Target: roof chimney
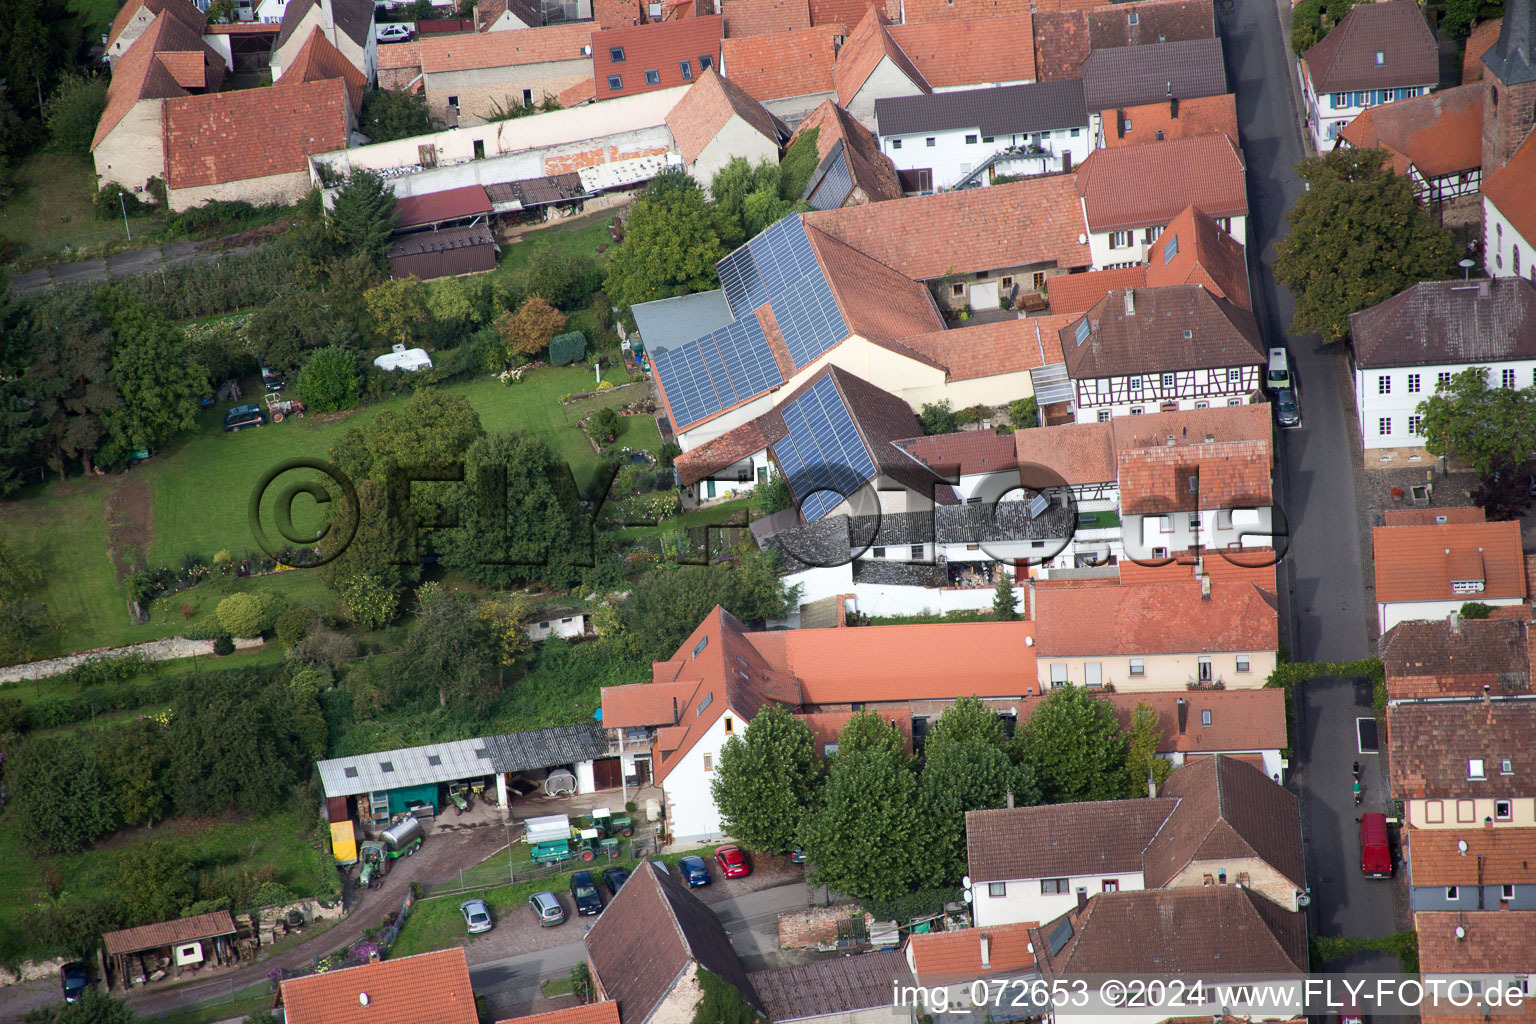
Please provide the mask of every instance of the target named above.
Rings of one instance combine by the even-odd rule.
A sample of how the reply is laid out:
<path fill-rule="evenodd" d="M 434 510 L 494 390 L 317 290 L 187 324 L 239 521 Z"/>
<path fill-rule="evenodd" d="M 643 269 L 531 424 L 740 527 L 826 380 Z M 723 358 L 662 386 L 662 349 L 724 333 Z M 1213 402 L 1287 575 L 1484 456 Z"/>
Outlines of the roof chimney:
<path fill-rule="evenodd" d="M 1179 100 L 1170 94 L 1168 97 L 1170 118 L 1173 119 L 1178 119 Z"/>
<path fill-rule="evenodd" d="M 1491 703 L 1490 684 L 1484 683 L 1482 687 L 1482 698 L 1485 703 Z"/>
<path fill-rule="evenodd" d="M 1157 785 L 1154 773 L 1149 765 L 1147 780 L 1148 795 L 1149 799 L 1155 799 L 1158 794 Z"/>
<path fill-rule="evenodd" d="M 1124 138 L 1124 132 L 1125 118 L 1123 109 L 1116 109 L 1115 124 L 1116 138 Z"/>
<path fill-rule="evenodd" d="M 1176 701 L 1177 713 L 1178 734 L 1181 736 L 1185 735 L 1186 731 L 1188 716 L 1188 706 L 1186 698 L 1180 697 Z"/>
<path fill-rule="evenodd" d="M 1201 581 L 1201 597 L 1203 601 L 1210 601 L 1212 589 L 1211 582 L 1210 576 L 1202 576 Z"/>
<path fill-rule="evenodd" d="M 1124 293 L 1124 310 L 1127 317 L 1135 316 L 1135 310 L 1134 289 L 1128 286 Z"/>
<path fill-rule="evenodd" d="M 1073 156 L 1071 150 L 1064 150 L 1062 154 L 1062 173 L 1070 173 L 1073 168 Z"/>
<path fill-rule="evenodd" d="M 1086 907 L 1088 900 L 1086 889 L 1080 887 L 1076 892 L 1076 909 L 1080 912 Z"/>
<path fill-rule="evenodd" d="M 678 699 L 674 696 L 672 700 L 673 706 L 673 713 L 674 725 L 676 725 L 679 721 Z"/>
<path fill-rule="evenodd" d="M 1014 794 L 1010 785 L 1005 792 L 1005 805 L 1007 809 L 1013 809 L 1015 805 L 1015 801 Z"/>
<path fill-rule="evenodd" d="M 981 967 L 984 969 L 990 969 L 990 936 L 986 933 L 982 933 L 979 938 Z"/>
<path fill-rule="evenodd" d="M 1487 278 L 1481 278 L 1477 284 L 1477 293 L 1479 299 L 1485 299 L 1490 296 L 1491 286 L 1491 281 Z"/>
<path fill-rule="evenodd" d="M 1460 629 L 1460 617 L 1458 611 L 1452 610 L 1448 615 L 1447 619 L 1450 630 L 1454 633 L 1459 633 Z"/>
<path fill-rule="evenodd" d="M 1169 100 L 1173 99 L 1173 94 L 1172 90 L 1171 81 L 1168 81 L 1166 85 L 1166 95 Z"/>

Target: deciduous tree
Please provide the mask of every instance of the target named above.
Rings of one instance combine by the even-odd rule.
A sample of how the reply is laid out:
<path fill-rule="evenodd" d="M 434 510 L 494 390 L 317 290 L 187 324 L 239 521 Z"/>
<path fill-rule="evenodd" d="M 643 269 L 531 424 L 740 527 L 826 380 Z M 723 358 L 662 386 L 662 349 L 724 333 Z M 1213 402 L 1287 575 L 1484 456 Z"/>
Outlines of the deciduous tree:
<path fill-rule="evenodd" d="M 759 711 L 742 734 L 729 737 L 720 752 L 711 792 L 721 815 L 721 829 L 753 850 L 781 852 L 794 848 L 798 824 L 812 801 L 818 777 L 812 730 L 776 703 Z"/>
<path fill-rule="evenodd" d="M 436 686 L 440 707 L 454 706 L 480 712 L 484 711 L 496 694 L 496 656 L 468 595 L 429 584 L 421 587 L 415 624 L 408 635 L 401 656 L 404 667 L 414 677 L 432 682 Z"/>
<path fill-rule="evenodd" d="M 877 712 L 862 711 L 852 714 L 839 733 L 837 745 L 837 754 L 871 752 L 879 753 L 904 766 L 910 766 L 911 762 L 906 738 L 888 721 Z"/>
<path fill-rule="evenodd" d="M 292 787 L 309 772 L 313 753 L 304 743 L 291 690 L 284 681 L 260 672 L 223 671 L 203 674 L 197 685 L 180 688 L 173 701 L 167 745 L 171 761 L 170 782 L 177 811 L 182 814 L 221 813 L 232 808 L 253 814 L 265 813 L 286 803 Z"/>
<path fill-rule="evenodd" d="M 65 75 L 59 82 L 45 104 L 44 111 L 52 148 L 62 152 L 84 157 L 89 155 L 95 132 L 106 103 L 107 82 L 105 77 L 77 71 Z"/>
<path fill-rule="evenodd" d="M 118 392 L 119 402 L 104 414 L 103 423 L 120 444 L 129 450 L 157 448 L 176 434 L 193 428 L 201 397 L 209 392 L 206 372 L 193 359 L 184 332 L 136 298 L 114 287 L 104 290 L 100 302 L 113 330 L 110 377 Z"/>
<path fill-rule="evenodd" d="M 1015 787 L 1015 766 L 1004 748 L 1005 736 L 996 714 L 974 697 L 961 698 L 942 713 L 926 739 L 919 797 L 924 819 L 934 831 L 931 858 L 937 877 L 948 883 L 962 875 L 965 861 L 965 812 L 1001 807 Z"/>
<path fill-rule="evenodd" d="M 5 763 L 11 792 L 10 819 L 22 843 L 34 853 L 61 853 L 78 851 L 117 826 L 119 819 L 109 780 L 92 745 L 81 736 L 37 737 L 18 743 Z"/>
<path fill-rule="evenodd" d="M 125 1001 L 109 995 L 95 987 L 88 987 L 75 1002 L 42 1008 L 29 1012 L 25 1018 L 25 1024 L 131 1024 L 137 1018 Z"/>
<path fill-rule="evenodd" d="M 524 301 L 516 313 L 505 312 L 496 320 L 496 327 L 511 355 L 519 357 L 535 356 L 547 348 L 552 338 L 564 328 L 568 318 L 536 294 Z"/>
<path fill-rule="evenodd" d="M 373 143 L 378 143 L 427 134 L 432 127 L 424 92 L 411 93 L 402 90 L 378 89 L 365 93 L 358 129 Z"/>
<path fill-rule="evenodd" d="M 1471 367 L 1458 373 L 1417 406 L 1426 447 L 1431 454 L 1462 459 L 1470 464 L 1480 476 L 1489 477 L 1499 465 L 1519 468 L 1529 462 L 1536 430 L 1536 387 L 1518 389 L 1489 386 L 1488 367 Z"/>
<path fill-rule="evenodd" d="M 1085 688 L 1069 684 L 1050 691 L 1026 722 L 1014 740 L 1021 745 L 1021 761 L 1030 767 L 1046 803 L 1115 799 L 1123 794 L 1127 743 L 1110 704 L 1091 695 Z"/>
<path fill-rule="evenodd" d="M 715 263 L 726 254 L 711 211 L 701 188 L 683 171 L 670 171 L 656 177 L 632 204 L 625 225 L 625 238 L 609 265 L 605 290 L 614 304 L 622 308 L 638 303 L 716 287 Z"/>
<path fill-rule="evenodd" d="M 1454 268 L 1456 253 L 1452 233 L 1435 225 L 1426 209 L 1417 202 L 1408 179 L 1395 173 L 1385 151 L 1344 148 L 1302 161 L 1296 168 L 1309 187 L 1287 215 L 1291 231 L 1275 248 L 1274 276 L 1294 294 L 1295 306 L 1291 330 L 1300 334 L 1321 334 L 1326 341 L 1341 341 L 1349 335 L 1349 315 L 1389 298 L 1416 282 L 1445 278 Z"/>
<path fill-rule="evenodd" d="M 337 346 L 327 346 L 316 351 L 309 357 L 299 375 L 298 388 L 300 396 L 308 408 L 321 413 L 335 412 L 353 408 L 358 403 L 361 389 L 357 355 L 354 351 Z"/>
<path fill-rule="evenodd" d="M 922 814 L 917 801 L 917 781 L 911 770 L 878 751 L 839 754 L 832 759 L 821 801 L 805 815 L 798 832 L 800 846 L 807 854 L 812 882 L 856 899 L 891 899 L 904 894 L 929 878 L 936 829 Z"/>
<path fill-rule="evenodd" d="M 399 342 L 409 344 L 412 332 L 429 322 L 431 318 L 425 285 L 418 278 L 410 276 L 383 282 L 364 293 L 365 303 L 377 334 L 389 343 Z"/>
<path fill-rule="evenodd" d="M 706 566 L 668 565 L 653 571 L 636 584 L 624 607 L 627 635 L 642 647 L 641 653 L 658 659 L 669 657 L 714 607 L 719 604 L 745 623 L 784 616 L 791 606 L 791 597 L 777 573 L 775 553 L 753 549 L 735 553 L 731 564 L 715 563 Z"/>
<path fill-rule="evenodd" d="M 504 683 L 506 668 L 524 665 L 533 655 L 534 643 L 528 632 L 530 612 L 526 602 L 520 598 L 503 595 L 497 595 L 481 601 L 477 608 L 477 614 L 497 657 L 498 681 Z"/>
<path fill-rule="evenodd" d="M 1155 710 L 1146 703 L 1138 702 L 1133 712 L 1127 739 L 1125 796 L 1132 798 L 1147 796 L 1149 779 L 1159 789 L 1173 770 L 1173 763 L 1157 754 L 1163 736 Z"/>

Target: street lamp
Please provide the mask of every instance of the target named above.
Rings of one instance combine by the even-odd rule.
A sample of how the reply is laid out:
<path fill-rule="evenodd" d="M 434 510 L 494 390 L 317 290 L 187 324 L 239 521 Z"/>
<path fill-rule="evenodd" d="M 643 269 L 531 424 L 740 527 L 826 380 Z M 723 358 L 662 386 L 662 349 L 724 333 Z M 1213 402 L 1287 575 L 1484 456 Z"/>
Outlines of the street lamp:
<path fill-rule="evenodd" d="M 120 205 L 122 211 L 125 227 L 127 234 L 128 241 L 131 241 L 131 229 L 129 225 L 128 218 L 126 211 L 126 203 L 125 199 L 126 193 L 120 189 L 119 193 Z"/>
<path fill-rule="evenodd" d="M 1457 263 L 1464 270 L 1464 281 L 1469 280 L 1470 269 L 1476 266 L 1476 262 L 1469 258 L 1464 258 Z"/>

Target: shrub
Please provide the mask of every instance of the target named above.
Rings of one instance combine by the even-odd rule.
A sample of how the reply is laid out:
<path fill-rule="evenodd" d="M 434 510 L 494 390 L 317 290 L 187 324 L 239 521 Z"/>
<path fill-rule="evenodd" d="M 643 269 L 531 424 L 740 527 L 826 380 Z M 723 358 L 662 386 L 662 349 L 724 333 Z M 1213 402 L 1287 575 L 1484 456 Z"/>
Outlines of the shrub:
<path fill-rule="evenodd" d="M 588 420 L 587 431 L 592 440 L 602 446 L 614 442 L 622 431 L 623 425 L 621 417 L 611 408 L 604 408 L 595 411 Z"/>
<path fill-rule="evenodd" d="M 219 623 L 229 635 L 242 637 L 254 637 L 272 628 L 275 620 L 282 610 L 282 601 L 271 594 L 236 593 L 219 602 L 215 614 Z"/>
<path fill-rule="evenodd" d="M 300 373 L 298 381 L 299 394 L 307 407 L 318 412 L 335 412 L 353 408 L 359 400 L 361 388 L 357 356 L 350 350 L 333 345 L 318 349 L 312 354 Z"/>
<path fill-rule="evenodd" d="M 1489 619 L 1493 611 L 1492 606 L 1479 602 L 1466 602 L 1461 607 L 1459 614 L 1461 618 L 1471 620 Z"/>
<path fill-rule="evenodd" d="M 925 435 L 934 435 L 952 433 L 958 429 L 957 417 L 951 409 L 949 401 L 945 400 L 937 403 L 927 403 L 922 406 L 918 418 Z"/>
<path fill-rule="evenodd" d="M 296 606 L 283 611 L 274 619 L 273 628 L 277 639 L 287 645 L 292 646 L 306 637 L 318 617 L 312 609 L 302 606 Z"/>
<path fill-rule="evenodd" d="M 1011 425 L 1016 429 L 1032 428 L 1039 425 L 1038 408 L 1037 400 L 1033 397 L 1013 401 L 1009 405 L 1009 416 Z"/>
<path fill-rule="evenodd" d="M 213 640 L 213 653 L 217 656 L 223 657 L 234 653 L 235 649 L 234 643 L 230 636 L 221 634 Z"/>
<path fill-rule="evenodd" d="M 538 295 L 532 295 L 523 302 L 516 313 L 503 313 L 497 318 L 495 326 L 511 354 L 519 356 L 533 356 L 544 350 L 550 343 L 552 338 L 566 325 L 566 317 Z"/>
<path fill-rule="evenodd" d="M 122 216 L 125 211 L 129 214 L 137 213 L 143 205 L 136 195 L 116 182 L 110 182 L 99 190 L 95 202 L 95 210 L 99 219 L 108 220 Z"/>
<path fill-rule="evenodd" d="M 584 334 L 578 330 L 557 335 L 550 340 L 549 347 L 550 362 L 554 365 L 561 366 L 583 359 L 586 353 L 587 342 Z"/>
<path fill-rule="evenodd" d="M 958 411 L 955 415 L 955 420 L 958 425 L 966 425 L 979 423 L 991 416 L 991 409 L 984 405 L 974 405 Z"/>
<path fill-rule="evenodd" d="M 677 442 L 665 442 L 657 452 L 658 464 L 662 469 L 669 469 L 673 466 L 675 459 L 683 452 Z"/>

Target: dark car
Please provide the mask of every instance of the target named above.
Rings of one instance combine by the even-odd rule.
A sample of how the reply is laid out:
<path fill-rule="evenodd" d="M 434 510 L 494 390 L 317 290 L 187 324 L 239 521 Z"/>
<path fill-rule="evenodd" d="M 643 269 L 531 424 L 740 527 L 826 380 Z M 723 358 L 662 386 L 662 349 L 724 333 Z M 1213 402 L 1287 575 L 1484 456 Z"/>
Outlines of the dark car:
<path fill-rule="evenodd" d="M 66 1002 L 73 1002 L 79 999 L 88 985 L 88 978 L 86 965 L 81 962 L 71 962 L 64 964 L 61 968 L 61 981 L 63 993 Z"/>
<path fill-rule="evenodd" d="M 791 863 L 796 864 L 804 864 L 808 861 L 806 855 L 803 849 L 797 848 L 788 852 L 788 857 Z"/>
<path fill-rule="evenodd" d="M 691 888 L 710 884 L 711 878 L 706 862 L 700 857 L 693 855 L 683 857 L 679 862 L 678 867 L 683 878 Z"/>
<path fill-rule="evenodd" d="M 751 867 L 744 852 L 738 847 L 734 845 L 727 845 L 719 848 L 715 854 L 715 859 L 725 878 L 745 877 L 751 874 Z"/>
<path fill-rule="evenodd" d="M 249 427 L 259 427 L 264 425 L 265 417 L 259 406 L 253 404 L 234 407 L 224 416 L 223 429 L 227 432 L 236 432 Z"/>
<path fill-rule="evenodd" d="M 264 389 L 270 392 L 280 391 L 286 383 L 283 373 L 262 364 L 260 368 Z"/>
<path fill-rule="evenodd" d="M 603 882 L 612 896 L 617 896 L 620 889 L 628 879 L 630 873 L 625 869 L 618 867 L 610 867 L 603 870 L 601 874 Z"/>
<path fill-rule="evenodd" d="M 602 912 L 601 898 L 590 872 L 585 870 L 574 872 L 570 884 L 570 891 L 579 916 L 593 916 Z"/>
<path fill-rule="evenodd" d="M 1275 405 L 1277 420 L 1282 427 L 1290 428 L 1300 426 L 1301 420 L 1297 391 L 1293 388 L 1285 388 L 1275 392 Z"/>

